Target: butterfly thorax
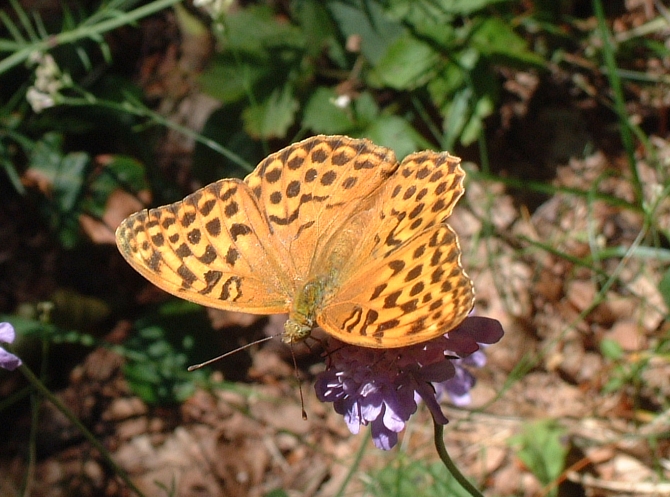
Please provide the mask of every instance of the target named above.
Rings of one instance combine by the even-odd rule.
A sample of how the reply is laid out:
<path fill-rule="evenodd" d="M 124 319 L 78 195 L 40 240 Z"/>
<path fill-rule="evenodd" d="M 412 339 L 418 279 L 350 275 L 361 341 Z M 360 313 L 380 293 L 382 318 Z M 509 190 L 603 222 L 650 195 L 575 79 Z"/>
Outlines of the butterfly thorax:
<path fill-rule="evenodd" d="M 316 324 L 316 311 L 323 299 L 324 291 L 324 283 L 323 278 L 317 278 L 307 282 L 302 288 L 297 291 L 290 310 L 288 319 L 284 324 L 284 331 L 282 335 L 282 341 L 285 343 L 294 343 L 302 341 L 309 337 Z"/>

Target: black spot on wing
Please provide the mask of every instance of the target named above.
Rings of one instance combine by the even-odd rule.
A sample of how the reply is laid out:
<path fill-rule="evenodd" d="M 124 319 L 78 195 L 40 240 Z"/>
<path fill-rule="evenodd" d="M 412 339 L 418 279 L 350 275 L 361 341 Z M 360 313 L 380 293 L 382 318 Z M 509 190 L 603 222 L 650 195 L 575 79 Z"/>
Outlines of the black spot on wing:
<path fill-rule="evenodd" d="M 206 265 L 210 264 L 215 261 L 217 257 L 217 253 L 212 245 L 207 245 L 204 254 L 198 257 L 199 261 Z"/>
<path fill-rule="evenodd" d="M 204 276 L 205 281 L 207 285 L 206 287 L 202 289 L 199 293 L 203 295 L 209 294 L 214 288 L 222 276 L 222 272 L 218 271 L 208 271 Z"/>

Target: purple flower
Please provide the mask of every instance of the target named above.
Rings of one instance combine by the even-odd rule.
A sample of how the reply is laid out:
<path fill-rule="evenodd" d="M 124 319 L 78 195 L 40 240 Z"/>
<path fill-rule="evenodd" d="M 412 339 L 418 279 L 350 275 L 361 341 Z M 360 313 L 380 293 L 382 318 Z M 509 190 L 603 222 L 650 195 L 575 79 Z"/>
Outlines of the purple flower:
<path fill-rule="evenodd" d="M 474 386 L 475 378 L 465 369 L 466 365 L 481 367 L 485 362 L 485 356 L 479 349 L 481 344 L 491 344 L 496 342 L 504 335 L 499 321 L 488 318 L 474 316 L 467 318 L 457 327 L 445 335 L 424 343 L 393 349 L 376 349 L 353 346 L 331 339 L 328 344 L 328 365 L 326 370 L 318 376 L 315 385 L 317 397 L 323 402 L 332 402 L 336 412 L 343 415 L 350 431 L 356 435 L 362 426 L 370 425 L 374 443 L 379 449 L 389 450 L 397 444 L 399 433 L 416 409 L 420 399 L 425 402 L 436 422 L 444 425 L 448 422 L 439 405 L 439 400 L 446 392 L 458 406 L 469 402 L 469 390 Z"/>
<path fill-rule="evenodd" d="M 461 407 L 468 405 L 471 401 L 470 390 L 474 387 L 476 380 L 474 376 L 463 366 L 482 367 L 486 362 L 486 356 L 482 351 L 478 351 L 463 359 L 455 359 L 451 361 L 455 369 L 455 373 L 453 377 L 443 382 L 433 383 L 436 397 L 439 401 L 446 394 L 454 405 Z M 476 356 L 481 359 L 475 361 L 472 359 Z"/>
<path fill-rule="evenodd" d="M 0 367 L 12 371 L 21 365 L 22 361 L 16 356 L 5 350 L 4 348 L 0 347 Z M 0 343 L 12 343 L 15 338 L 15 331 L 13 327 L 10 323 L 2 322 L 0 325 Z"/>

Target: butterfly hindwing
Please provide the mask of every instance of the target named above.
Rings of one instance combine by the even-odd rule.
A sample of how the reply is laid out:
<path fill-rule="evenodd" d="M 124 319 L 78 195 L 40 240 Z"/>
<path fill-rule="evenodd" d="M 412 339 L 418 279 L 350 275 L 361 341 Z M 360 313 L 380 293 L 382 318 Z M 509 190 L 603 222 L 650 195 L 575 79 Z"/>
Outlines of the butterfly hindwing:
<path fill-rule="evenodd" d="M 388 255 L 365 268 L 355 277 L 344 283 L 318 313 L 317 321 L 328 333 L 345 342 L 371 347 L 384 348 L 404 346 L 425 341 L 445 333 L 460 323 L 470 312 L 474 303 L 474 293 L 472 283 L 461 266 L 460 260 L 461 252 L 455 233 L 447 224 L 441 224 L 423 231 L 404 243 Z"/>

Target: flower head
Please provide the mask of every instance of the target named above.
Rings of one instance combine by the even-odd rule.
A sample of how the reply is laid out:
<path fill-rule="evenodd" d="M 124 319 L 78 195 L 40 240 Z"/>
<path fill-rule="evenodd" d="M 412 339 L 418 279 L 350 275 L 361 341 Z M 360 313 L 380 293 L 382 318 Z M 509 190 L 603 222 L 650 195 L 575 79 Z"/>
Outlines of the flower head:
<path fill-rule="evenodd" d="M 38 52 L 31 54 L 30 60 L 33 64 L 37 64 L 35 71 L 35 79 L 34 84 L 30 86 L 26 94 L 26 98 L 32 107 L 34 112 L 39 113 L 46 109 L 55 106 L 60 95 L 60 91 L 71 84 L 70 76 L 62 73 L 55 60 L 50 54 Z"/>
<path fill-rule="evenodd" d="M 0 347 L 0 367 L 12 371 L 21 365 L 22 361 L 18 357 L 11 353 Z M 0 343 L 12 343 L 15 338 L 15 331 L 13 327 L 10 323 L 2 322 L 0 325 Z"/>
<path fill-rule="evenodd" d="M 424 343 L 393 349 L 376 349 L 353 346 L 334 340 L 328 342 L 329 358 L 327 370 L 317 377 L 315 388 L 317 396 L 322 402 L 333 402 L 335 411 L 343 415 L 350 431 L 356 435 L 362 426 L 370 425 L 374 443 L 379 448 L 388 450 L 397 444 L 399 432 L 403 430 L 410 417 L 417 409 L 418 402 L 423 399 L 437 423 L 444 424 L 448 422 L 441 409 L 438 401 L 444 393 L 448 394 L 457 405 L 463 405 L 469 401 L 469 391 L 474 385 L 474 377 L 465 369 L 466 365 L 483 365 L 484 357 L 479 345 L 496 343 L 504 334 L 499 321 L 482 317 L 469 317 L 460 325 L 445 335 Z"/>

